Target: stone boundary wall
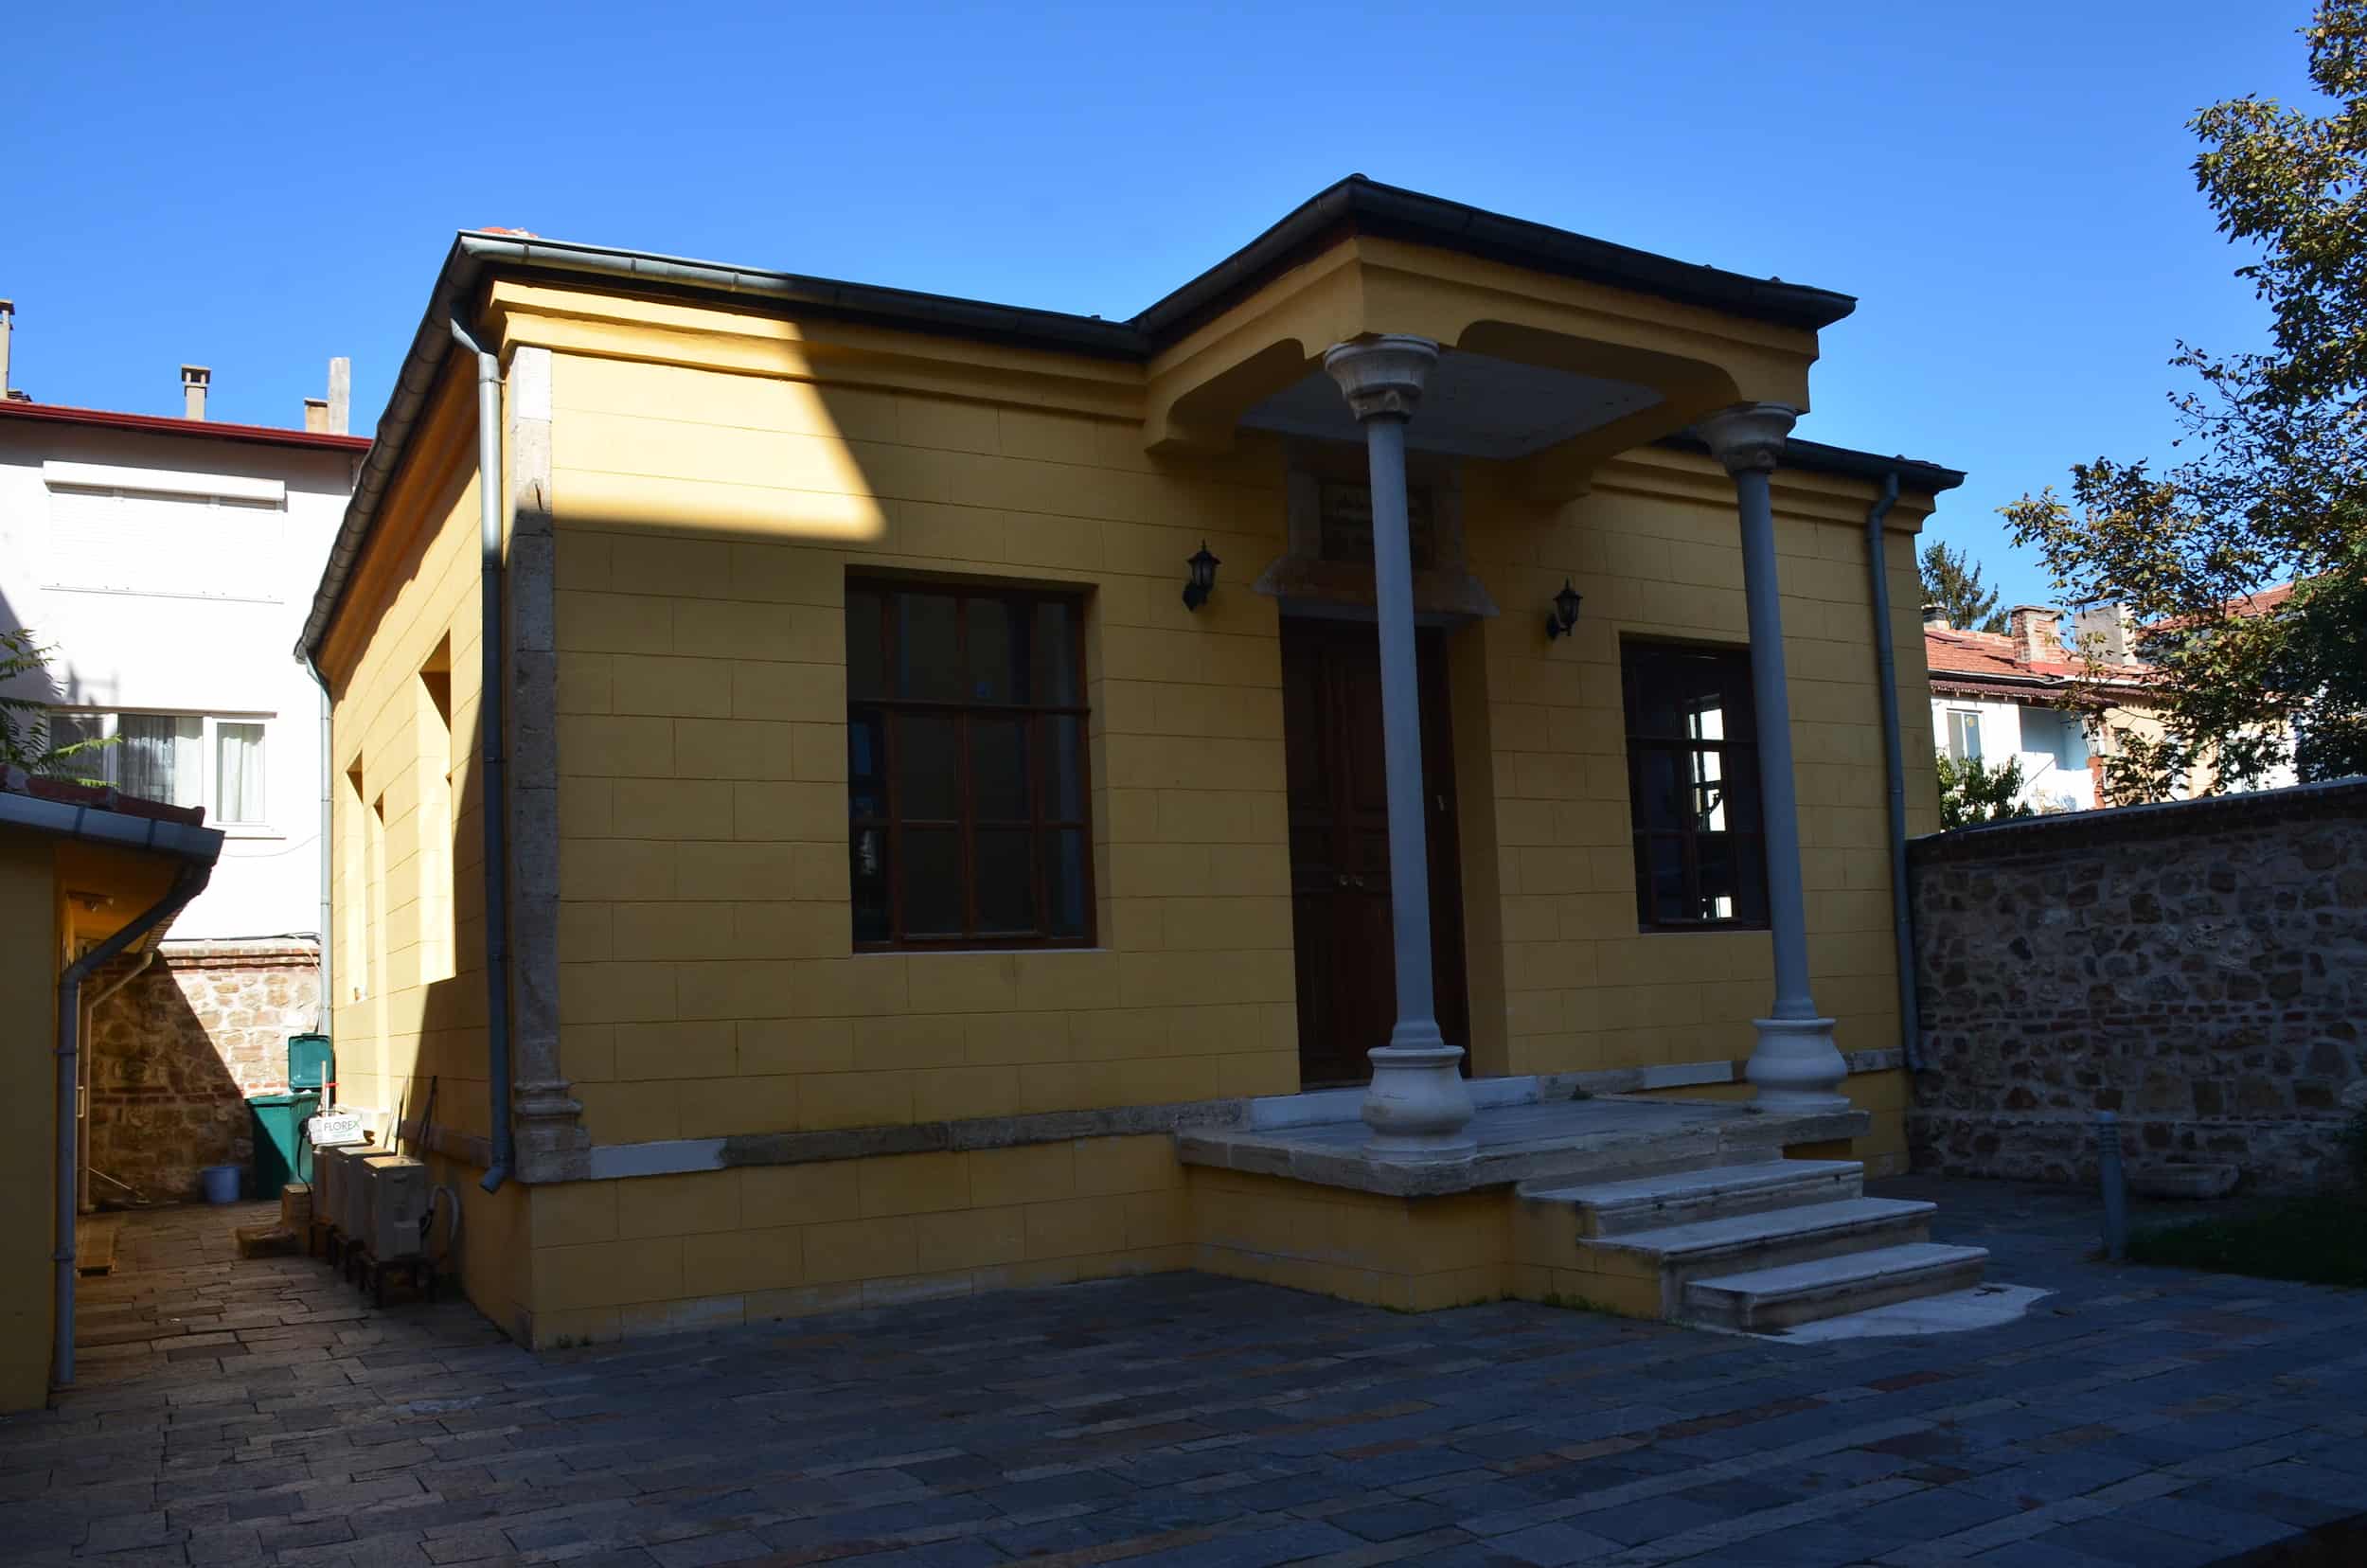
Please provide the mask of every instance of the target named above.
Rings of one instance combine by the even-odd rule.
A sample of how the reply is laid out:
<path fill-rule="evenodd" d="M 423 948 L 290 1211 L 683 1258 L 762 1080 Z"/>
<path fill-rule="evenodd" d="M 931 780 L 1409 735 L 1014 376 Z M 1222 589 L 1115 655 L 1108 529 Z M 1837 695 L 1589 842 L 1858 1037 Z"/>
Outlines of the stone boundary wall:
<path fill-rule="evenodd" d="M 1917 1170 L 2066 1183 L 2094 1180 L 2093 1113 L 2111 1109 L 2121 1117 L 2130 1167 L 2204 1160 L 2237 1165 L 2246 1191 L 2308 1190 L 2340 1171 L 2340 1096 L 2367 1069 L 2367 780 L 2025 820 L 1924 837 L 1910 845 L 1924 1052 L 1908 1130 Z"/>
<path fill-rule="evenodd" d="M 94 1011 L 89 1034 L 90 1164 L 152 1200 L 195 1199 L 200 1190 L 199 1171 L 208 1164 L 247 1164 L 253 1154 L 245 1096 L 286 1090 L 286 1038 L 314 1028 L 319 988 L 317 950 L 310 940 L 168 943 L 148 969 Z M 88 985 L 88 994 L 103 992 L 137 962 L 121 960 Z M 125 1198 L 122 1189 L 94 1175 L 88 1197 L 101 1205 Z"/>

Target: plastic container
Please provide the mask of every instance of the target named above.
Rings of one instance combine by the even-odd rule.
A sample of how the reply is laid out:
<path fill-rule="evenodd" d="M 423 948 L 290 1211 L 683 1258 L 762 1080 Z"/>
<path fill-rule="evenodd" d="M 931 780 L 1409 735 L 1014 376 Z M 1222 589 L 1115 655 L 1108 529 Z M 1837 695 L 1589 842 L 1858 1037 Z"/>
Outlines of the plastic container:
<path fill-rule="evenodd" d="M 236 1203 L 240 1198 L 241 1167 L 235 1165 L 222 1165 L 203 1167 L 200 1173 L 205 1202 L 216 1205 L 224 1205 Z"/>
<path fill-rule="evenodd" d="M 253 1122 L 254 1197 L 275 1202 L 290 1181 L 310 1182 L 312 1178 L 311 1149 L 303 1126 L 318 1109 L 319 1094 L 309 1091 L 252 1096 L 247 1100 Z"/>

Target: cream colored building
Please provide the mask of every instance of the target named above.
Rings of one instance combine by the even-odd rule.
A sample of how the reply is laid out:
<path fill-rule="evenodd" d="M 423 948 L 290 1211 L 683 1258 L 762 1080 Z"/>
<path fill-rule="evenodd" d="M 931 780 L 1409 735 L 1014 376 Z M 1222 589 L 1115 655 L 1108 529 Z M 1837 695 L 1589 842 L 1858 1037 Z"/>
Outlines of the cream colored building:
<path fill-rule="evenodd" d="M 597 1337 L 1142 1270 L 1203 1267 L 1417 1309 L 1509 1292 L 1684 1316 L 1668 1260 L 1589 1239 L 1604 1208 L 1551 1182 L 1728 1166 L 1845 1183 L 1902 1161 L 1904 1099 L 1884 723 L 1897 727 L 1908 828 L 1936 827 L 1913 543 L 1952 471 L 1787 438 L 1842 294 L 1691 266 L 1353 178 L 1130 321 L 1064 315 L 491 232 L 461 234 L 441 271 L 303 635 L 334 694 L 337 1038 L 346 1098 L 436 1162 L 468 1204 L 457 1266 L 473 1299 L 525 1339 Z M 1922 1215 L 1875 1205 L 1864 1223 L 1783 1256 L 1920 1242 Z M 1967 1259 L 1916 1256 L 1892 1283 L 1961 1283 Z M 1878 682 L 1878 582 L 1907 702 Z"/>

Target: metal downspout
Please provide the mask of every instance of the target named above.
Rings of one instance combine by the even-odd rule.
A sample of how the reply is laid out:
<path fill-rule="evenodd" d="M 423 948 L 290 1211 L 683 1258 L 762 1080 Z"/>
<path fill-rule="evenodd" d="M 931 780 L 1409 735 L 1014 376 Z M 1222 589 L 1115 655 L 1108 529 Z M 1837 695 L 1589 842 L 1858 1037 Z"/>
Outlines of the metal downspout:
<path fill-rule="evenodd" d="M 79 1147 L 76 1109 L 80 1049 L 80 990 L 84 979 L 169 920 L 205 889 L 210 879 L 211 865 L 184 867 L 167 895 L 61 972 L 57 994 L 56 1097 L 56 1184 L 53 1304 L 53 1381 L 62 1388 L 73 1381 Z"/>
<path fill-rule="evenodd" d="M 1895 946 L 1905 1067 L 1912 1073 L 1921 1071 L 1920 1029 L 1912 917 L 1907 873 L 1904 767 L 1883 526 L 1899 492 L 1899 477 L 1895 470 L 1885 476 L 1880 494 L 1867 514 L 1866 536 L 1887 783 L 1888 829 Z"/>
<path fill-rule="evenodd" d="M 480 810 L 484 827 L 489 1072 L 491 1107 L 492 1163 L 479 1185 L 489 1193 L 498 1191 L 511 1173 L 514 1158 L 509 1016 L 509 960 L 507 909 L 506 793 L 503 644 L 502 380 L 498 355 L 485 350 L 456 316 L 449 323 L 453 338 L 475 358 L 477 368 L 478 479 L 481 504 L 479 756 L 484 787 Z"/>
<path fill-rule="evenodd" d="M 319 1001 L 315 1031 L 333 1040 L 332 882 L 332 727 L 333 705 L 329 687 L 314 659 L 307 654 L 299 660 L 320 691 L 319 890 L 318 946 Z M 334 1108 L 324 1103 L 323 1111 Z"/>

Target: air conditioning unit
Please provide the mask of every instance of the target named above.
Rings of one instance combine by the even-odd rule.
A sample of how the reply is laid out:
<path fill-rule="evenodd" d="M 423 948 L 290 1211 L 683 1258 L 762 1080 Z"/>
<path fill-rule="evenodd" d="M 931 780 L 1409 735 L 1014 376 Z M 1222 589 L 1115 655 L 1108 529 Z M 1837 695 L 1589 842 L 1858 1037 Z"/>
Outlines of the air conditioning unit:
<path fill-rule="evenodd" d="M 321 1146 L 314 1150 L 313 1215 L 316 1221 L 336 1226 L 342 1234 L 346 1229 L 345 1193 L 351 1181 L 350 1163 L 360 1156 L 377 1151 L 371 1145 L 357 1144 L 343 1146 Z"/>
<path fill-rule="evenodd" d="M 423 1162 L 406 1156 L 393 1155 L 366 1160 L 360 1166 L 365 1215 L 363 1231 L 371 1259 L 380 1264 L 416 1258 L 422 1254 L 423 1224 L 428 1213 L 430 1187 L 429 1170 Z"/>
<path fill-rule="evenodd" d="M 368 1148 L 354 1155 L 345 1167 L 340 1186 L 340 1202 L 337 1222 L 347 1240 L 368 1242 L 370 1219 L 369 1172 L 375 1166 L 408 1158 L 384 1149 Z"/>

